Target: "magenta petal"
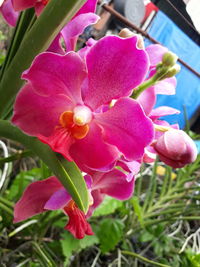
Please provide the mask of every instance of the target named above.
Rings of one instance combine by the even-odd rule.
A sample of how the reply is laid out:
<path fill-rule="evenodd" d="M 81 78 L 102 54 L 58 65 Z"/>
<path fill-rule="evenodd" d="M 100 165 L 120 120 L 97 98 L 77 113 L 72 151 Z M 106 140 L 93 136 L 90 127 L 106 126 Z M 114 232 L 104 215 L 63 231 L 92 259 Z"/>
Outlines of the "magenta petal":
<path fill-rule="evenodd" d="M 94 45 L 99 41 L 94 40 L 93 38 L 89 38 L 87 42 L 86 41 L 86 46 L 82 48 L 78 51 L 77 52 L 81 58 L 85 61 L 86 57 L 86 56 L 93 45 Z"/>
<path fill-rule="evenodd" d="M 70 52 L 65 55 L 60 55 L 48 52 L 43 53 L 36 57 L 31 66 L 28 70 L 23 73 L 23 79 L 29 80 L 33 86 L 34 90 L 35 90 L 40 94 L 46 95 L 65 94 L 77 103 L 81 101 L 81 92 L 80 88 L 83 81 L 86 76 L 86 72 L 85 65 L 80 56 L 74 52 Z"/>
<path fill-rule="evenodd" d="M 97 173 L 93 175 L 93 183 L 92 187 L 95 191 L 95 189 L 100 189 L 102 193 L 110 196 L 120 200 L 125 200 L 131 197 L 133 193 L 134 187 L 134 179 L 132 179 L 129 183 L 126 179 L 126 174 L 125 174 L 121 171 L 115 169 L 107 173 L 101 173 L 97 172 Z"/>
<path fill-rule="evenodd" d="M 54 193 L 46 203 L 44 207 L 44 209 L 50 210 L 54 210 L 61 209 L 71 200 L 71 196 L 69 194 L 66 190 L 65 188 L 62 188 L 60 189 Z"/>
<path fill-rule="evenodd" d="M 154 135 L 153 125 L 150 119 L 146 117 L 142 109 L 136 100 L 131 99 L 127 98 L 123 98 L 118 100 L 114 106 L 109 110 L 101 114 L 96 114 L 95 118 L 99 124 L 103 127 L 103 134 L 104 140 L 110 144 L 115 145 L 124 155 L 126 159 L 130 161 L 140 159 L 144 153 L 144 149 L 147 145 L 151 143 Z"/>
<path fill-rule="evenodd" d="M 17 11 L 21 11 L 26 9 L 29 8 L 34 7 L 37 2 L 37 0 L 12 0 L 14 9 Z"/>
<path fill-rule="evenodd" d="M 115 147 L 104 142 L 102 138 L 102 133 L 100 127 L 94 123 L 90 124 L 90 129 L 86 137 L 80 140 L 77 140 L 71 147 L 69 152 L 74 161 L 75 161 L 80 168 L 84 168 L 84 164 L 87 167 L 95 169 L 103 168 L 103 167 L 108 165 L 115 161 L 118 158 L 119 154 L 118 150 Z"/>
<path fill-rule="evenodd" d="M 91 12 L 95 12 L 97 3 L 97 0 L 87 0 L 86 2 L 75 15 L 74 17 L 78 16 L 78 15 Z"/>
<path fill-rule="evenodd" d="M 156 94 L 173 95 L 177 92 L 175 90 L 176 86 L 177 82 L 176 83 L 176 78 L 174 77 L 170 78 L 168 78 L 158 82 L 154 87 L 155 89 Z"/>
<path fill-rule="evenodd" d="M 167 106 L 161 106 L 157 108 L 152 110 L 150 114 L 150 118 L 153 120 L 154 120 L 161 117 L 169 115 L 178 114 L 180 113 L 180 111 L 174 108 Z"/>
<path fill-rule="evenodd" d="M 137 99 L 137 100 L 142 107 L 146 115 L 149 115 L 153 108 L 156 102 L 156 98 L 155 87 L 154 86 L 147 89 L 143 92 L 142 93 Z"/>
<path fill-rule="evenodd" d="M 57 53 L 63 55 L 65 53 L 63 49 L 62 48 L 61 43 L 60 45 L 61 33 L 59 33 L 53 41 L 49 47 L 47 51 L 50 52 Z"/>
<path fill-rule="evenodd" d="M 87 55 L 86 59 L 88 70 L 88 87 L 87 94 L 84 102 L 94 109 L 104 104 L 108 103 L 113 99 L 117 99 L 121 97 L 129 95 L 133 89 L 143 81 L 147 73 L 149 66 L 149 61 L 146 52 L 137 48 L 137 37 L 134 37 L 123 39 L 116 36 L 107 36 L 98 41 L 90 50 Z"/>
<path fill-rule="evenodd" d="M 6 2 L 5 0 L 0 8 L 0 11 L 2 15 L 6 21 L 9 25 L 14 27 L 16 26 L 17 18 L 18 20 L 19 13 L 17 12 L 13 9 L 12 0 L 6 0 Z"/>
<path fill-rule="evenodd" d="M 151 163 L 155 162 L 156 158 L 156 154 L 158 153 L 149 151 L 149 148 L 151 148 L 150 146 L 146 148 L 145 151 L 144 155 L 142 159 L 143 162 L 146 163 Z"/>
<path fill-rule="evenodd" d="M 77 16 L 66 25 L 61 32 L 62 35 L 64 39 L 66 47 L 66 52 L 75 50 L 77 39 L 79 35 L 83 33 L 84 29 L 88 26 L 92 24 L 95 24 L 99 18 L 100 17 L 95 14 L 91 13 L 87 13 L 85 14 L 81 14 L 78 16 Z"/>
<path fill-rule="evenodd" d="M 55 95 L 53 98 L 49 96 L 43 96 L 39 95 L 35 92 L 30 84 L 26 84 L 20 91 L 17 97 L 14 108 L 14 115 L 12 119 L 12 122 L 25 132 L 30 135 L 34 136 L 40 134 L 47 136 L 51 134 L 55 127 L 59 122 L 59 117 L 62 112 L 66 110 L 71 110 L 72 104 L 70 100 L 64 95 Z"/>
<path fill-rule="evenodd" d="M 85 181 L 88 189 L 91 189 L 92 187 L 92 181 L 93 183 L 91 176 L 89 175 L 85 175 L 84 178 Z"/>
<path fill-rule="evenodd" d="M 150 61 L 150 65 L 151 67 L 155 67 L 156 65 L 162 61 L 162 58 L 164 54 L 165 53 L 169 50 L 167 48 L 162 46 L 158 44 L 154 44 L 152 45 L 148 45 L 150 46 L 146 47 L 146 51 L 148 54 Z"/>
<path fill-rule="evenodd" d="M 45 204 L 54 193 L 59 190 L 62 186 L 62 185 L 57 178 L 53 176 L 41 181 L 37 181 L 31 184 L 27 187 L 19 201 L 16 204 L 14 208 L 14 221 L 15 223 L 26 219 L 35 215 L 43 212 Z"/>
<path fill-rule="evenodd" d="M 136 161 L 132 161 L 120 160 L 117 162 L 117 166 L 119 166 L 123 168 L 125 172 L 126 171 L 127 172 L 126 176 L 126 180 L 129 182 L 133 179 L 136 174 L 140 171 L 141 163 L 142 162 Z"/>
<path fill-rule="evenodd" d="M 92 195 L 93 203 L 89 208 L 87 215 L 87 217 L 90 217 L 96 208 L 103 202 L 105 196 L 106 195 L 102 193 L 101 194 L 100 189 L 95 189 L 97 190 L 92 190 L 91 195 Z"/>

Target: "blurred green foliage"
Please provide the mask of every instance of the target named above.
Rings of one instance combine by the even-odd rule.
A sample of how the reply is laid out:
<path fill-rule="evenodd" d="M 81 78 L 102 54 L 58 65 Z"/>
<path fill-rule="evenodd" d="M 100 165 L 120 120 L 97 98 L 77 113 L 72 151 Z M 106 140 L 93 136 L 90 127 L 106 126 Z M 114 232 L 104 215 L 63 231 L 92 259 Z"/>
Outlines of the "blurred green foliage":
<path fill-rule="evenodd" d="M 6 186 L 0 193 L 0 266 L 29 266 L 33 267 L 46 266 L 79 266 L 83 267 L 92 266 L 159 266 L 194 267 L 199 266 L 199 253 L 193 249 L 192 241 L 188 242 L 183 252 L 179 253 L 187 237 L 197 230 L 200 217 L 199 203 L 200 199 L 200 155 L 196 162 L 179 170 L 174 170 L 158 162 L 152 165 L 144 165 L 140 173 L 137 177 L 134 196 L 130 200 L 123 202 L 107 197 L 102 204 L 94 213 L 90 220 L 95 235 L 86 237 L 81 240 L 77 240 L 63 228 L 67 222 L 67 218 L 61 211 L 47 212 L 20 223 L 13 225 L 12 218 L 14 204 L 20 197 L 27 185 L 34 181 L 49 177 L 51 173 L 45 164 L 37 160 L 27 157 L 19 159 L 11 164 L 11 170 L 8 174 Z"/>

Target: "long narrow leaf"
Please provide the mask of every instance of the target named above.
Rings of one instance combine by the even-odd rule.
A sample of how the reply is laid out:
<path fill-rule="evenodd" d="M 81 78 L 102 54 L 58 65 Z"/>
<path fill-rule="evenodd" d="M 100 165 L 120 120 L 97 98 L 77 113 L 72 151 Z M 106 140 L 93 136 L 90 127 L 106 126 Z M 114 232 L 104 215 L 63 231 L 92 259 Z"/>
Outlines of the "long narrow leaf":
<path fill-rule="evenodd" d="M 57 177 L 66 189 L 70 194 L 79 207 L 81 209 L 86 212 L 88 208 L 88 194 L 86 185 L 84 180 L 78 168 L 75 163 L 71 162 L 66 163 L 70 176 L 67 172 L 65 168 L 60 161 L 57 156 L 47 145 L 42 143 L 36 138 L 28 136 L 21 132 L 18 128 L 14 126 L 8 121 L 0 120 L 0 136 L 19 142 L 35 153 L 39 157 L 40 157 L 49 168 Z"/>
<path fill-rule="evenodd" d="M 29 9 L 23 12 L 22 12 L 19 18 L 13 34 L 7 54 L 5 60 L 1 69 L 1 73 L 0 76 L 2 79 L 3 74 L 8 66 L 9 64 L 9 63 L 16 53 L 26 32 L 28 28 L 29 24 L 34 16 L 34 11 L 33 9 Z"/>
<path fill-rule="evenodd" d="M 10 107 L 13 102 L 16 95 L 23 83 L 24 82 L 20 79 L 22 72 L 28 68 L 36 55 L 43 51 L 47 49 L 53 40 L 66 23 L 71 19 L 76 12 L 83 4 L 87 0 L 51 0 L 41 15 L 36 21 L 32 27 L 25 36 L 15 56 L 3 77 L 0 86 L 1 103 L 0 108 L 0 117 L 3 119 L 8 112 Z"/>

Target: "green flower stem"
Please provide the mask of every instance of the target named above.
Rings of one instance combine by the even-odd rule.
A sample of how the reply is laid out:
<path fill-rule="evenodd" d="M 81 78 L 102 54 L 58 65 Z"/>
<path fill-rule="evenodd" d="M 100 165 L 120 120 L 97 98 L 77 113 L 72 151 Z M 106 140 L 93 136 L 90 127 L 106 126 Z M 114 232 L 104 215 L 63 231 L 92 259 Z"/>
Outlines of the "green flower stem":
<path fill-rule="evenodd" d="M 131 96 L 132 98 L 137 99 L 142 92 L 152 86 L 156 84 L 157 80 L 157 76 L 156 78 L 155 75 L 154 76 L 147 80 L 139 86 L 134 90 L 132 95 Z"/>
<path fill-rule="evenodd" d="M 167 192 L 171 192 L 172 195 L 173 189 L 171 190 L 173 180 L 172 177 L 172 168 L 170 166 L 166 166 L 166 173 L 168 173 L 169 181 L 168 180 L 168 185 L 166 189 L 167 189 Z"/>
<path fill-rule="evenodd" d="M 52 262 L 52 259 L 48 257 L 48 254 L 47 256 L 45 252 L 39 245 L 39 244 L 33 241 L 32 244 L 34 249 L 42 261 L 44 265 L 44 266 L 55 267 L 57 266 L 53 260 Z"/>
<path fill-rule="evenodd" d="M 156 212 L 147 214 L 144 217 L 144 219 L 152 217 L 154 217 L 167 214 L 173 214 L 179 212 L 179 213 L 182 212 L 180 213 L 190 212 L 194 210 L 195 208 L 196 210 L 196 205 L 184 205 L 184 206 L 171 209 L 171 207 L 169 206 L 170 208 L 165 210 L 161 210 L 160 212 L 160 210 Z"/>
<path fill-rule="evenodd" d="M 36 138 L 28 136 L 21 132 L 18 128 L 14 126 L 8 121 L 0 120 L 0 136 L 19 142 L 35 153 L 39 157 L 40 157 L 49 168 L 56 176 L 70 194 L 80 209 L 86 212 L 88 208 L 88 194 L 86 185 L 81 173 L 74 162 L 67 162 L 66 164 L 69 171 L 70 169 L 70 176 L 66 171 L 65 167 L 58 158 L 56 153 L 51 150 L 48 145 L 42 143 Z"/>
<path fill-rule="evenodd" d="M 146 258 L 134 252 L 130 251 L 121 251 L 122 254 L 131 256 L 136 258 L 143 262 L 150 264 L 154 266 L 166 267 L 170 267 L 171 266 L 167 265 L 153 261 Z"/>
<path fill-rule="evenodd" d="M 26 33 L 16 54 L 3 76 L 0 86 L 1 103 L 0 108 L 0 117 L 4 118 L 12 104 L 17 93 L 23 84 L 23 82 L 20 78 L 23 71 L 27 69 L 31 64 L 36 55 L 46 50 L 57 35 L 64 26 L 74 15 L 84 3 L 87 0 L 51 0 L 42 13 L 33 25 L 30 30 Z"/>
<path fill-rule="evenodd" d="M 135 99 L 137 99 L 142 92 L 154 85 L 161 80 L 164 75 L 168 72 L 169 68 L 163 67 L 159 69 L 152 77 L 145 81 L 140 85 L 136 88 L 135 88 L 131 97 Z"/>
<path fill-rule="evenodd" d="M 200 220 L 200 216 L 182 216 L 181 212 L 180 215 L 174 214 L 175 215 L 171 214 L 170 213 L 170 217 L 168 217 L 161 219 L 155 219 L 147 221 L 144 223 L 144 227 L 146 227 L 152 225 L 161 224 L 159 223 L 166 222 L 168 225 L 169 223 L 169 221 L 186 220 Z M 135 233 L 137 232 L 142 228 L 137 227 L 136 226 L 133 232 Z"/>
<path fill-rule="evenodd" d="M 147 191 L 143 207 L 143 213 L 146 213 L 146 210 L 148 210 L 149 206 L 150 208 L 153 203 L 154 197 L 155 196 L 157 183 L 156 178 L 157 165 L 158 161 L 156 160 L 153 167 L 153 171 L 152 176 L 150 180 L 150 183 L 148 187 L 148 191 Z"/>
<path fill-rule="evenodd" d="M 170 172 L 168 168 L 166 168 L 166 170 L 164 180 L 162 186 L 160 195 L 160 199 L 162 199 L 167 193 L 167 187 L 169 183 L 169 180 L 173 180 L 171 178 L 171 170 Z"/>
<path fill-rule="evenodd" d="M 172 192 L 188 192 L 192 190 L 196 190 L 199 191 L 200 190 L 200 186 L 192 186 L 194 187 L 184 188 L 179 188 L 175 189 L 177 188 L 173 189 L 172 188 Z M 194 182 L 194 179 L 193 180 Z"/>
<path fill-rule="evenodd" d="M 167 195 L 161 199 L 157 201 L 155 205 L 149 208 L 148 212 L 151 212 L 155 210 L 160 208 L 164 208 L 164 204 L 168 204 L 168 205 L 170 204 L 165 202 L 169 202 L 171 200 L 177 199 L 175 200 L 182 198 L 184 195 L 184 193 L 181 194 L 177 194 L 171 195 L 169 194 Z"/>
<path fill-rule="evenodd" d="M 15 154 L 5 158 L 0 158 L 0 167 L 2 163 L 3 164 L 7 162 L 11 162 L 17 160 L 19 160 L 25 157 L 33 156 L 34 154 L 33 152 L 29 150 L 24 150 L 26 151 L 20 151 Z"/>
<path fill-rule="evenodd" d="M 2 203 L 0 203 L 0 209 L 4 210 L 5 211 L 12 216 L 13 216 L 13 212 L 12 209 L 8 208 L 7 206 Z"/>
<path fill-rule="evenodd" d="M 6 205 L 7 206 L 11 207 L 12 209 L 14 205 L 14 204 L 5 198 L 1 197 L 0 198 L 0 202 Z"/>
<path fill-rule="evenodd" d="M 191 221 L 196 220 L 200 220 L 200 216 L 185 216 L 181 217 L 176 217 L 172 219 L 177 220 L 187 220 L 185 221 L 189 220 L 193 220 Z"/>

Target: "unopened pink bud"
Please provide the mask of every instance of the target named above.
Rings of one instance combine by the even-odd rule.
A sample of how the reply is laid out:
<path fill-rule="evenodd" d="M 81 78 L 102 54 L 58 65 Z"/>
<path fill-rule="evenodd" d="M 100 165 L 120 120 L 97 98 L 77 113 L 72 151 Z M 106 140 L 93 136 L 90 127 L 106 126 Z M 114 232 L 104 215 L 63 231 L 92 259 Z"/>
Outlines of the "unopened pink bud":
<path fill-rule="evenodd" d="M 197 155 L 197 149 L 195 144 L 193 141 L 184 131 L 171 129 L 163 134 L 157 141 L 154 146 L 154 148 L 158 154 L 161 160 L 168 165 L 174 168 L 181 168 L 186 165 L 193 162 L 196 159 Z"/>

